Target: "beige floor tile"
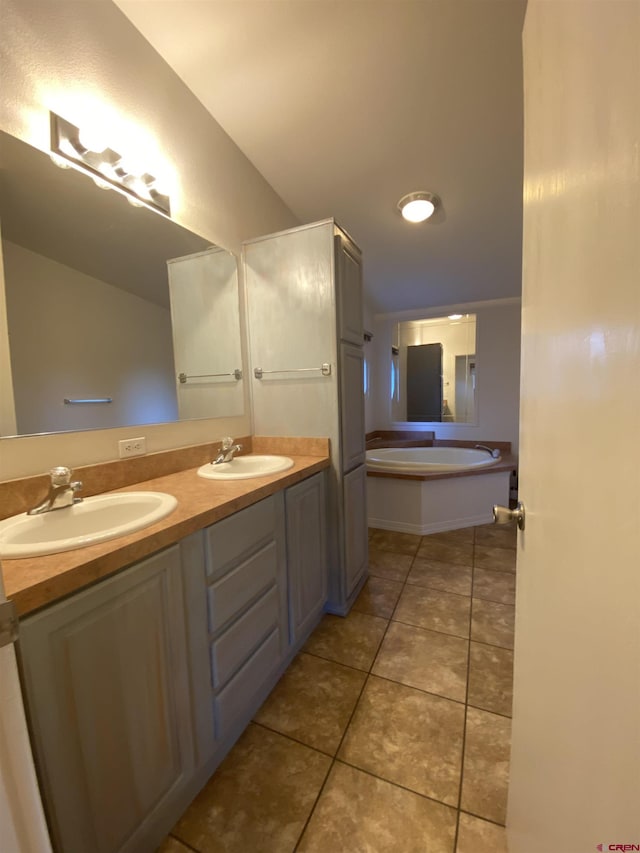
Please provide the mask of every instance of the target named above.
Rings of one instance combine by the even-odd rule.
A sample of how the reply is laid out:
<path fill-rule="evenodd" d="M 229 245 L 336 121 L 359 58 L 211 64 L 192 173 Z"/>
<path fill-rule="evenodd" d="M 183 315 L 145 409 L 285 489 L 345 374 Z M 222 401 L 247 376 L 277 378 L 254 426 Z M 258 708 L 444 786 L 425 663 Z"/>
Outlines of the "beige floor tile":
<path fill-rule="evenodd" d="M 473 598 L 472 603 L 471 640 L 512 649 L 514 645 L 515 611 L 514 606 Z"/>
<path fill-rule="evenodd" d="M 355 611 L 377 616 L 388 619 L 392 615 L 403 587 L 402 583 L 384 578 L 370 575 L 352 608 Z"/>
<path fill-rule="evenodd" d="M 482 545 L 476 545 L 474 556 L 474 567 L 488 569 L 493 571 L 516 572 L 516 551 L 513 549 L 497 547 L 489 547 Z"/>
<path fill-rule="evenodd" d="M 495 601 L 500 603 L 514 605 L 515 599 L 516 578 L 515 573 L 485 569 L 476 567 L 473 573 L 473 597 Z"/>
<path fill-rule="evenodd" d="M 357 701 L 366 678 L 366 674 L 330 661 L 302 653 L 296 657 L 256 715 L 255 721 L 333 756 L 336 752 Z"/>
<path fill-rule="evenodd" d="M 473 557 L 474 547 L 472 542 L 462 542 L 458 541 L 454 543 L 439 541 L 430 536 L 425 536 L 418 550 L 417 555 L 420 559 L 425 559 L 436 560 L 460 565 L 469 566 L 473 566 Z"/>
<path fill-rule="evenodd" d="M 398 582 L 403 582 L 409 573 L 413 560 L 413 556 L 378 550 L 371 547 L 369 549 L 369 572 L 370 576 L 374 576 L 381 577 Z"/>
<path fill-rule="evenodd" d="M 464 712 L 464 705 L 397 684 L 370 675 L 338 755 L 344 761 L 411 790 L 453 806 L 457 806 L 460 773 Z"/>
<path fill-rule="evenodd" d="M 504 827 L 500 826 L 461 812 L 460 817 L 456 853 L 508 853 L 506 831 Z"/>
<path fill-rule="evenodd" d="M 474 527 L 468 527 L 429 534 L 423 537 L 423 541 L 427 540 L 430 542 L 440 542 L 452 544 L 472 544 L 474 541 Z"/>
<path fill-rule="evenodd" d="M 492 524 L 477 526 L 475 529 L 475 544 L 481 546 L 508 548 L 515 549 L 517 545 L 517 535 L 518 529 L 516 523 L 512 523 L 507 525 L 496 525 Z"/>
<path fill-rule="evenodd" d="M 465 702 L 468 652 L 468 640 L 396 622 L 392 622 L 386 634 L 372 670 L 373 674 L 458 701 Z"/>
<path fill-rule="evenodd" d="M 369 542 L 370 546 L 378 550 L 389 551 L 407 555 L 414 556 L 418 548 L 422 537 L 418 535 L 406 533 L 376 529 L 370 530 Z"/>
<path fill-rule="evenodd" d="M 191 850 L 178 840 L 170 836 L 169 835 L 155 853 L 191 853 Z"/>
<path fill-rule="evenodd" d="M 326 614 L 305 645 L 303 650 L 317 656 L 366 671 L 370 669 L 387 626 L 388 620 L 366 614 L 351 611 L 345 618 Z"/>
<path fill-rule="evenodd" d="M 385 853 L 453 853 L 456 813 L 453 809 L 425 798 L 338 762 L 334 766 L 298 848 L 303 853 Z"/>
<path fill-rule="evenodd" d="M 499 714 L 510 716 L 512 707 L 513 681 L 513 654 L 512 650 L 471 642 L 470 647 L 468 703 L 476 707 Z"/>
<path fill-rule="evenodd" d="M 435 560 L 429 560 L 416 557 L 413 562 L 406 582 L 410 584 L 437 589 L 444 591 L 461 595 L 471 596 L 472 570 L 470 566 L 462 566 Z"/>
<path fill-rule="evenodd" d="M 246 853 L 253 850 L 262 853 L 281 853 L 293 850 L 304 827 L 328 772 L 331 762 L 329 757 L 280 735 L 251 724 L 220 767 L 171 832 L 191 847 L 203 853 Z"/>
<path fill-rule="evenodd" d="M 431 589 L 406 585 L 394 613 L 393 620 L 461 637 L 469 637 L 469 618 L 471 599 L 467 597 Z"/>
<path fill-rule="evenodd" d="M 467 717 L 462 790 L 461 797 L 461 808 L 483 818 L 504 824 L 506 819 L 507 794 L 509 774 L 510 742 L 511 721 L 504 717 L 473 708 L 467 708 Z"/>

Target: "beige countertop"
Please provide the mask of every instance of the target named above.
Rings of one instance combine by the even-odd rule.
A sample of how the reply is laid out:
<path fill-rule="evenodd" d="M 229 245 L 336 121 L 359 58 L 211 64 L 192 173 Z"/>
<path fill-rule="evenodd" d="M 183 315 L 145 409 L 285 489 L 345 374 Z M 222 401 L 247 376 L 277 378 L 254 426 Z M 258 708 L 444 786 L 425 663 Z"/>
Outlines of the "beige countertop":
<path fill-rule="evenodd" d="M 155 524 L 137 532 L 98 544 L 46 556 L 2 561 L 2 569 L 7 597 L 14 601 L 19 615 L 25 615 L 110 575 L 159 550 L 174 544 L 189 535 L 308 477 L 330 466 L 328 456 L 287 454 L 294 460 L 294 466 L 286 471 L 268 476 L 243 480 L 230 481 L 208 480 L 197 476 L 195 467 L 120 488 L 116 491 L 159 491 L 174 495 L 178 500 L 178 506 L 171 514 Z"/>

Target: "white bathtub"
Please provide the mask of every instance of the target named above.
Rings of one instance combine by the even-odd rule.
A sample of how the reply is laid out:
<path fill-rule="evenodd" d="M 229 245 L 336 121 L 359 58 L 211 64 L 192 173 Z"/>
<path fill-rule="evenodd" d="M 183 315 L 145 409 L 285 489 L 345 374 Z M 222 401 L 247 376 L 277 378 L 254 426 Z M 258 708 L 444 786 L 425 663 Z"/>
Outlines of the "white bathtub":
<path fill-rule="evenodd" d="M 497 504 L 508 505 L 510 470 L 496 471 L 494 466 L 500 461 L 489 456 L 488 452 L 469 448 L 438 447 L 432 448 L 401 447 L 367 451 L 367 469 L 370 474 L 367 479 L 368 523 L 370 527 L 422 535 L 492 522 L 492 505 Z M 444 475 L 441 479 L 419 478 L 429 473 Z M 469 472 L 461 476 L 454 476 L 464 471 Z"/>
<path fill-rule="evenodd" d="M 382 448 L 366 451 L 367 470 L 388 473 L 398 472 L 402 474 L 421 473 L 453 472 L 491 466 L 500 461 L 500 457 L 494 458 L 485 450 L 457 447 L 397 447 L 393 448 Z"/>

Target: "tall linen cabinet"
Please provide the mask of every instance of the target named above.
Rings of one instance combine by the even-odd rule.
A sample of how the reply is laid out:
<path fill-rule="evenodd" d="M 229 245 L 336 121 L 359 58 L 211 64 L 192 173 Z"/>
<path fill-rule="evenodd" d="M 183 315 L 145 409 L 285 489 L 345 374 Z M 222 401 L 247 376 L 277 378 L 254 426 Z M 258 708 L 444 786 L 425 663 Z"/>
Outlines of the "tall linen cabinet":
<path fill-rule="evenodd" d="M 327 610 L 345 615 L 365 580 L 367 569 L 367 528 L 363 370 L 362 252 L 333 219 L 328 219 L 243 243 L 254 433 L 267 436 L 329 436 L 331 445 L 331 468 L 328 479 L 327 500 L 329 584 Z"/>

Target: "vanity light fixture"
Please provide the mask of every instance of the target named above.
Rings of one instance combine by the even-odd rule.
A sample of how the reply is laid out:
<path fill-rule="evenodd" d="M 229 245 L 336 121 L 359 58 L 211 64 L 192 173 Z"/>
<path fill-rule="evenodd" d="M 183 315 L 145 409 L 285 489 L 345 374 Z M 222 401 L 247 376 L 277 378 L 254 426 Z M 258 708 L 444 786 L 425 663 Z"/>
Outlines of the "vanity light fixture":
<path fill-rule="evenodd" d="M 402 197 L 397 204 L 397 208 L 405 220 L 414 223 L 420 223 L 430 218 L 437 208 L 440 203 L 440 199 L 435 194 L 424 191 L 416 191 L 408 194 Z"/>
<path fill-rule="evenodd" d="M 461 320 L 463 317 L 463 315 L 458 313 L 453 313 L 455 314 L 448 315 L 448 319 L 454 321 Z"/>
<path fill-rule="evenodd" d="M 73 166 L 91 176 L 100 188 L 113 188 L 124 194 L 132 204 L 149 207 L 170 217 L 170 198 L 159 186 L 157 179 L 139 166 L 136 171 L 131 171 L 125 157 L 109 147 L 102 136 L 82 130 L 51 111 L 50 116 L 51 140 L 51 155 L 53 162 L 64 167 Z"/>

